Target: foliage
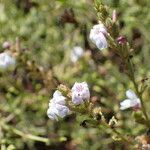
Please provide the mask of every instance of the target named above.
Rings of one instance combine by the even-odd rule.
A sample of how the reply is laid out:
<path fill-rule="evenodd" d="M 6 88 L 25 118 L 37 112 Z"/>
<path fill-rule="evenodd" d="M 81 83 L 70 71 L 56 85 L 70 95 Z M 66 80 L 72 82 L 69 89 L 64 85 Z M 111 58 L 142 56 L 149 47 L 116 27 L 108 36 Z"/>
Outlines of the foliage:
<path fill-rule="evenodd" d="M 82 150 L 89 149 L 87 150 L 126 149 L 130 148 L 122 138 L 121 140 L 119 135 L 134 139 L 135 145 L 141 143 L 150 137 L 146 134 L 149 129 L 141 120 L 142 112 L 135 114 L 132 110 L 126 111 L 120 111 L 119 104 L 125 97 L 125 91 L 130 88 L 136 91 L 135 86 L 130 79 L 130 76 L 126 75 L 126 69 L 119 56 L 109 49 L 101 51 L 96 48 L 95 45 L 90 42 L 89 37 L 90 30 L 93 25 L 97 23 L 103 13 L 101 10 L 97 17 L 98 9 L 95 9 L 93 0 L 80 0 L 76 1 L 72 0 L 17 0 L 13 1 L 9 0 L 0 0 L 0 52 L 6 51 L 2 45 L 6 41 L 10 41 L 10 46 L 7 50 L 16 58 L 17 64 L 14 70 L 0 71 L 0 144 L 2 150 L 25 149 L 51 149 Z M 132 0 L 128 1 L 124 0 L 104 0 L 106 14 L 102 17 L 112 17 L 113 10 L 116 9 L 118 18 L 117 17 L 116 30 L 113 34 L 115 41 L 119 35 L 124 35 L 133 49 L 131 54 L 135 70 L 133 70 L 138 87 L 144 87 L 143 100 L 148 114 L 150 113 L 149 104 L 150 91 L 149 86 L 149 81 L 150 55 L 149 28 L 150 16 L 149 9 L 150 5 L 148 0 Z M 102 124 L 96 128 L 93 123 L 84 122 L 87 118 L 88 114 L 73 113 L 58 122 L 49 120 L 46 113 L 50 97 L 57 88 L 59 84 L 63 84 L 70 88 L 76 81 L 80 82 L 85 81 L 88 83 L 91 95 L 91 101 L 94 105 L 100 106 L 107 123 L 114 115 L 117 120 L 117 131 Z M 84 50 L 84 55 L 75 63 L 71 62 L 70 55 L 74 46 L 81 46 Z M 100 1 L 96 0 L 98 6 Z M 110 23 L 108 18 L 107 26 Z M 110 28 L 109 32 L 114 32 Z M 119 32 L 116 37 L 117 30 Z"/>

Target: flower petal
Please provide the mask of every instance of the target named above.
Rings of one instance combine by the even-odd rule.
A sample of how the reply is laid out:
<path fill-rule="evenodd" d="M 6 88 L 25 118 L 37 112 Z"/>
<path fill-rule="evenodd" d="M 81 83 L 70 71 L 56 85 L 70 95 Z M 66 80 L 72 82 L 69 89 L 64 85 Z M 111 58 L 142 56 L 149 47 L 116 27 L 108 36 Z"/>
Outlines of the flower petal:
<path fill-rule="evenodd" d="M 104 34 L 107 34 L 107 30 L 106 27 L 102 24 L 97 24 L 99 25 L 95 25 L 94 24 L 93 29 L 97 29 Z"/>
<path fill-rule="evenodd" d="M 127 91 L 126 92 L 126 96 L 130 99 L 137 99 L 137 94 L 136 96 L 135 92 L 130 89 Z"/>
<path fill-rule="evenodd" d="M 137 99 L 133 99 L 129 100 L 131 101 L 131 106 L 134 107 L 137 105 L 141 106 L 141 102 L 139 98 L 135 98 Z"/>
<path fill-rule="evenodd" d="M 96 46 L 100 49 L 104 49 L 108 47 L 107 41 L 105 36 L 108 34 L 106 29 L 104 25 L 102 24 L 97 24 L 99 25 L 94 25 L 90 32 L 90 33 L 89 37 L 94 44 L 96 44 Z"/>
<path fill-rule="evenodd" d="M 53 109 L 50 107 L 47 111 L 47 113 L 48 117 L 52 120 L 58 120 L 58 118 L 56 114 L 57 114 L 57 110 Z"/>
<path fill-rule="evenodd" d="M 123 110 L 127 109 L 131 107 L 131 100 L 129 99 L 125 99 L 124 101 L 120 103 L 120 109 Z"/>
<path fill-rule="evenodd" d="M 56 103 L 58 103 L 64 105 L 65 105 L 65 100 L 66 98 L 62 95 L 60 91 L 56 90 L 53 95 L 53 100 L 52 101 Z"/>
<path fill-rule="evenodd" d="M 100 49 L 106 49 L 108 46 L 107 41 L 104 35 L 102 33 L 99 35 L 102 35 L 98 37 L 100 38 L 97 38 L 95 42 L 96 46 Z"/>

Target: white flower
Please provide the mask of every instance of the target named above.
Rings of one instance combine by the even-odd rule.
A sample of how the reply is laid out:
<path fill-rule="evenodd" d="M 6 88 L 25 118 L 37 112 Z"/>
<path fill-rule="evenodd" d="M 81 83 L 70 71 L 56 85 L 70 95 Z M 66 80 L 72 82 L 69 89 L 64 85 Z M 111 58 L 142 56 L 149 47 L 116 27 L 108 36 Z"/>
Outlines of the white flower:
<path fill-rule="evenodd" d="M 121 107 L 119 108 L 122 110 L 130 108 L 130 107 L 134 109 L 140 109 L 141 107 L 141 102 L 139 98 L 137 96 L 133 91 L 129 89 L 130 90 L 126 91 L 126 93 L 127 99 L 126 99 L 122 102 L 120 104 Z"/>
<path fill-rule="evenodd" d="M 66 106 L 65 105 L 65 100 L 66 98 L 62 95 L 60 91 L 58 91 L 58 90 L 54 92 L 53 97 L 50 101 L 48 111 L 47 109 L 47 114 L 50 119 L 54 120 L 58 120 L 58 117 L 61 117 L 62 118 L 66 116 L 70 111 L 68 107 Z"/>
<path fill-rule="evenodd" d="M 0 54 L 0 68 L 2 69 L 9 68 L 7 67 L 15 65 L 16 62 L 14 58 L 9 55 L 8 53 L 4 52 Z"/>
<path fill-rule="evenodd" d="M 89 100 L 90 96 L 90 94 L 88 86 L 86 82 L 78 83 L 76 82 L 72 88 L 71 92 L 72 90 L 72 102 L 77 105 L 80 104 L 84 103 L 85 100 Z"/>
<path fill-rule="evenodd" d="M 75 46 L 72 50 L 70 58 L 71 58 L 71 61 L 75 63 L 78 59 L 82 57 L 84 52 L 83 48 L 78 46 Z"/>
<path fill-rule="evenodd" d="M 94 25 L 90 32 L 90 36 L 89 37 L 94 44 L 96 44 L 96 46 L 100 49 L 104 49 L 108 47 L 107 41 L 105 36 L 108 34 L 106 29 L 104 25 L 102 24 L 97 24 L 99 25 Z"/>

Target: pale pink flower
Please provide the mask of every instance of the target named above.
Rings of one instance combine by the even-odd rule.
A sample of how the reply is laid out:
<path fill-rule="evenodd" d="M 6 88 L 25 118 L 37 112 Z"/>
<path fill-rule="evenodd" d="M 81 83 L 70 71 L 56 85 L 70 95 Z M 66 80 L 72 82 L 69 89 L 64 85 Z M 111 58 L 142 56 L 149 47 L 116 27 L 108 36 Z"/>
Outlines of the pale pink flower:
<path fill-rule="evenodd" d="M 106 29 L 104 25 L 102 24 L 97 24 L 99 25 L 94 25 L 90 32 L 90 36 L 89 37 L 94 44 L 96 44 L 96 46 L 100 49 L 104 49 L 108 47 L 108 44 L 106 38 L 107 34 L 108 34 Z"/>
<path fill-rule="evenodd" d="M 90 94 L 88 86 L 86 82 L 78 83 L 76 82 L 72 88 L 71 92 L 72 90 L 72 102 L 77 105 L 80 104 L 85 103 L 83 102 L 89 100 L 90 96 Z"/>

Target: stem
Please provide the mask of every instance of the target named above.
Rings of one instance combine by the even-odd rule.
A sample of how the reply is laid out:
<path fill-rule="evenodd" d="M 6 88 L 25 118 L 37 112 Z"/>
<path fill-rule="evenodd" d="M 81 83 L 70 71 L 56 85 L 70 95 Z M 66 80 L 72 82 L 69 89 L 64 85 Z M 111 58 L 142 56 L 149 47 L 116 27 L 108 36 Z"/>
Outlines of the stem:
<path fill-rule="evenodd" d="M 14 134 L 18 135 L 23 138 L 28 139 L 35 141 L 43 142 L 48 144 L 50 142 L 48 138 L 46 138 L 34 135 L 30 134 L 27 134 L 13 127 L 11 127 L 8 125 L 2 122 L 0 124 L 5 130 L 11 130 Z"/>
<path fill-rule="evenodd" d="M 1 146 L 1 150 L 6 150 L 6 147 L 3 143 Z"/>
<path fill-rule="evenodd" d="M 18 135 L 24 138 L 30 139 L 34 141 L 44 142 L 45 143 L 49 143 L 49 140 L 48 139 L 43 137 L 37 136 L 30 134 L 26 134 L 21 131 L 17 129 L 12 129 L 13 132 Z"/>
<path fill-rule="evenodd" d="M 122 140 L 129 144 L 134 145 L 132 142 L 127 139 L 119 132 L 118 132 L 115 128 L 111 130 L 118 135 Z"/>
<path fill-rule="evenodd" d="M 133 146 L 134 144 L 130 141 L 124 136 L 114 128 L 111 128 L 104 120 L 103 125 L 105 126 L 110 129 L 111 129 L 111 131 L 118 135 L 119 139 L 120 137 L 122 141 L 124 141 L 129 144 Z"/>
<path fill-rule="evenodd" d="M 142 109 L 144 115 L 147 122 L 149 122 L 148 116 L 146 112 L 146 110 L 142 96 L 142 95 L 139 90 L 138 87 L 137 82 L 136 84 L 135 77 L 133 67 L 133 65 L 130 59 L 129 60 L 128 65 L 130 73 L 130 78 L 133 83 L 134 86 L 137 94 L 141 101 Z"/>

